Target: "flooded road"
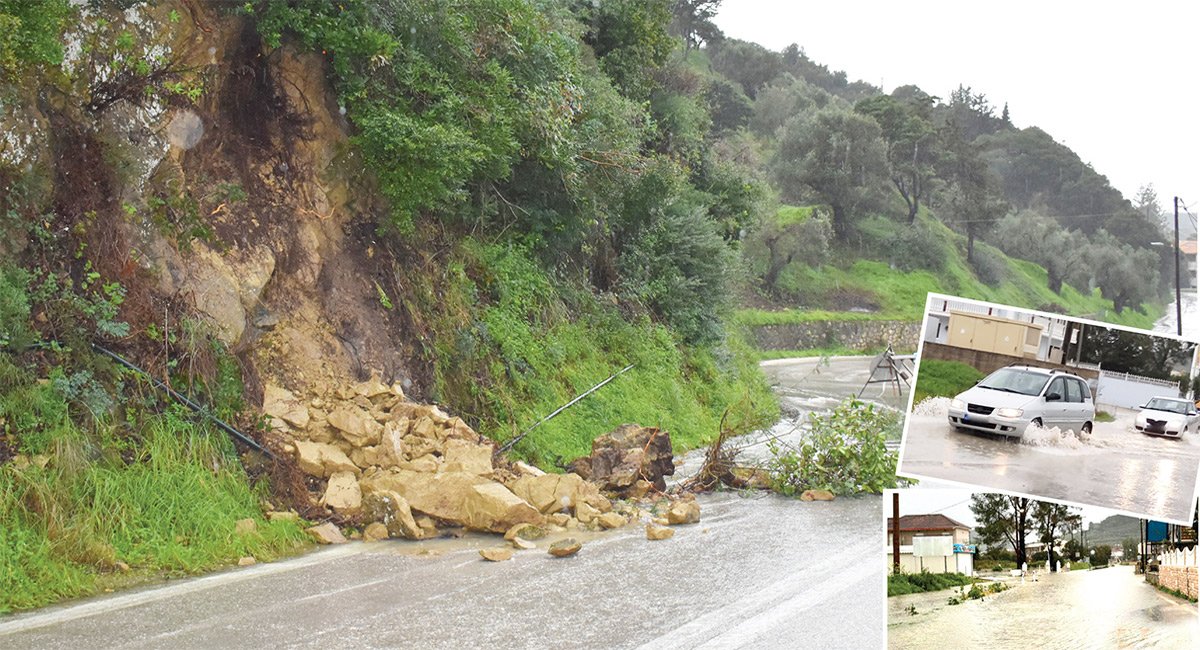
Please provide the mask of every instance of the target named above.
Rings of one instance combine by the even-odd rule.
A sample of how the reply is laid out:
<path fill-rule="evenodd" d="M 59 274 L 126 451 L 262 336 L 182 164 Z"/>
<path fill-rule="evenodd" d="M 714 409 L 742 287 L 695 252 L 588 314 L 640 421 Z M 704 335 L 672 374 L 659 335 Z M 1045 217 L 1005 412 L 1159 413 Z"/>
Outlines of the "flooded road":
<path fill-rule="evenodd" d="M 1041 575 L 1037 582 L 1011 583 L 1012 589 L 950 607 L 946 601 L 953 590 L 888 598 L 888 647 L 893 649 L 914 648 L 967 648 L 1024 649 L 1042 647 L 1069 648 L 1196 648 L 1200 640 L 1196 606 L 1158 591 L 1134 573 L 1132 566 L 1118 566 L 1105 569 Z M 910 605 L 918 610 L 915 616 L 906 611 Z"/>
<path fill-rule="evenodd" d="M 461 539 L 420 542 L 395 541 L 330 547 L 296 558 L 0 618 L 0 647 L 72 649 L 82 647 L 149 648 L 275 647 L 534 648 L 772 648 L 776 647 L 877 648 L 883 645 L 884 612 L 881 599 L 886 564 L 878 559 L 881 502 L 877 496 L 808 503 L 764 493 L 747 496 L 729 492 L 701 496 L 702 522 L 677 528 L 673 539 L 648 543 L 641 525 L 581 538 L 585 547 L 573 558 L 555 559 L 541 549 L 518 552 L 510 562 L 484 563 L 476 551 L 499 544 L 495 536 L 469 535 Z M 770 374 L 785 383 L 780 389 L 804 394 L 786 397 L 791 408 L 837 398 L 862 386 L 847 378 L 868 360 L 834 362 L 819 382 L 799 381 L 816 361 L 772 365 Z M 698 469 L 702 451 L 681 458 L 683 473 Z"/>
<path fill-rule="evenodd" d="M 945 398 L 937 398 L 914 407 L 901 455 L 900 474 L 944 480 L 1103 507 L 1167 520 L 1190 521 L 1193 496 L 1200 467 L 1200 434 L 1188 433 L 1181 440 L 1148 436 L 1132 430 L 1133 411 L 1117 410 L 1115 422 L 1096 424 L 1092 435 L 1081 440 L 1072 434 L 1064 435 L 1056 429 L 1030 431 L 1019 442 L 1001 437 L 955 431 L 946 421 Z"/>

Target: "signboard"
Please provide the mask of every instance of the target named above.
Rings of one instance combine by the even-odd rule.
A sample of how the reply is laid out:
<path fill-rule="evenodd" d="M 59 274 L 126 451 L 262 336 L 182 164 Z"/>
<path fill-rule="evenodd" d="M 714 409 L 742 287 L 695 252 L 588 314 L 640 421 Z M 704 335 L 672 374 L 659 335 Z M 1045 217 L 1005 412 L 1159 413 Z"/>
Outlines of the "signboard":
<path fill-rule="evenodd" d="M 953 546 L 953 553 L 974 553 L 976 549 L 976 545 L 970 544 L 955 543 Z"/>
<path fill-rule="evenodd" d="M 1146 527 L 1146 541 L 1152 543 L 1165 541 L 1167 538 L 1168 524 L 1164 522 L 1152 521 L 1148 521 Z"/>
<path fill-rule="evenodd" d="M 913 538 L 913 555 L 916 557 L 945 557 L 953 554 L 953 547 L 954 545 L 952 536 L 919 536 Z"/>

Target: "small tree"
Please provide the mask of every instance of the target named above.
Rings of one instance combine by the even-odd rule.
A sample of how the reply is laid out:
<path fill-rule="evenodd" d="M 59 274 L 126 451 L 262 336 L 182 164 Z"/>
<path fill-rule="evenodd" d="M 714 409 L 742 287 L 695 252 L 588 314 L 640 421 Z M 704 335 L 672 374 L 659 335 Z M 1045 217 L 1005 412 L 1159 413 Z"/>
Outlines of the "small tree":
<path fill-rule="evenodd" d="M 881 137 L 880 127 L 872 118 L 835 107 L 827 107 L 814 115 L 794 118 L 784 125 L 773 169 L 785 197 L 792 200 L 802 200 L 806 190 L 813 192 L 832 209 L 832 229 L 839 240 L 847 241 L 852 229 L 852 220 L 857 216 L 857 209 L 869 199 L 877 195 L 886 178 L 886 147 Z"/>
<path fill-rule="evenodd" d="M 1093 552 L 1091 556 L 1092 564 L 1094 566 L 1107 566 L 1111 560 L 1112 548 L 1108 545 L 1099 545 L 1093 548 Z"/>

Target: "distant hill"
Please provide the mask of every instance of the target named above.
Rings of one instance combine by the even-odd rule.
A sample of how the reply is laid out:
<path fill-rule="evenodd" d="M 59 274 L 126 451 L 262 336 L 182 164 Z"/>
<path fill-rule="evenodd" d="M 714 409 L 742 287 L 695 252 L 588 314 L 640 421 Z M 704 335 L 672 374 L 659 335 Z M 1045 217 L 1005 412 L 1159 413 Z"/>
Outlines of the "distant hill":
<path fill-rule="evenodd" d="M 1130 538 L 1135 539 L 1139 538 L 1139 520 L 1135 518 L 1121 515 L 1113 515 L 1100 522 L 1092 523 L 1088 528 L 1086 538 L 1089 545 L 1107 544 L 1113 546 L 1120 545 L 1123 540 Z"/>

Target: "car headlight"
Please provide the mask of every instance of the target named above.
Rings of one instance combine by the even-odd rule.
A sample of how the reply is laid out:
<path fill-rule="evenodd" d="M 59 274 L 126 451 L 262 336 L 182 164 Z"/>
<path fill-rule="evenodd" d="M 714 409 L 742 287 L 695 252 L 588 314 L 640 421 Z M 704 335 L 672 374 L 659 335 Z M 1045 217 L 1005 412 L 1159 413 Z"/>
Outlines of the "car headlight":
<path fill-rule="evenodd" d="M 995 412 L 996 416 L 1007 418 L 1018 418 L 1023 414 L 1023 410 L 1015 408 L 998 408 Z"/>
<path fill-rule="evenodd" d="M 952 409 L 959 410 L 964 410 L 966 406 L 965 402 L 956 398 L 952 400 L 950 405 Z"/>

